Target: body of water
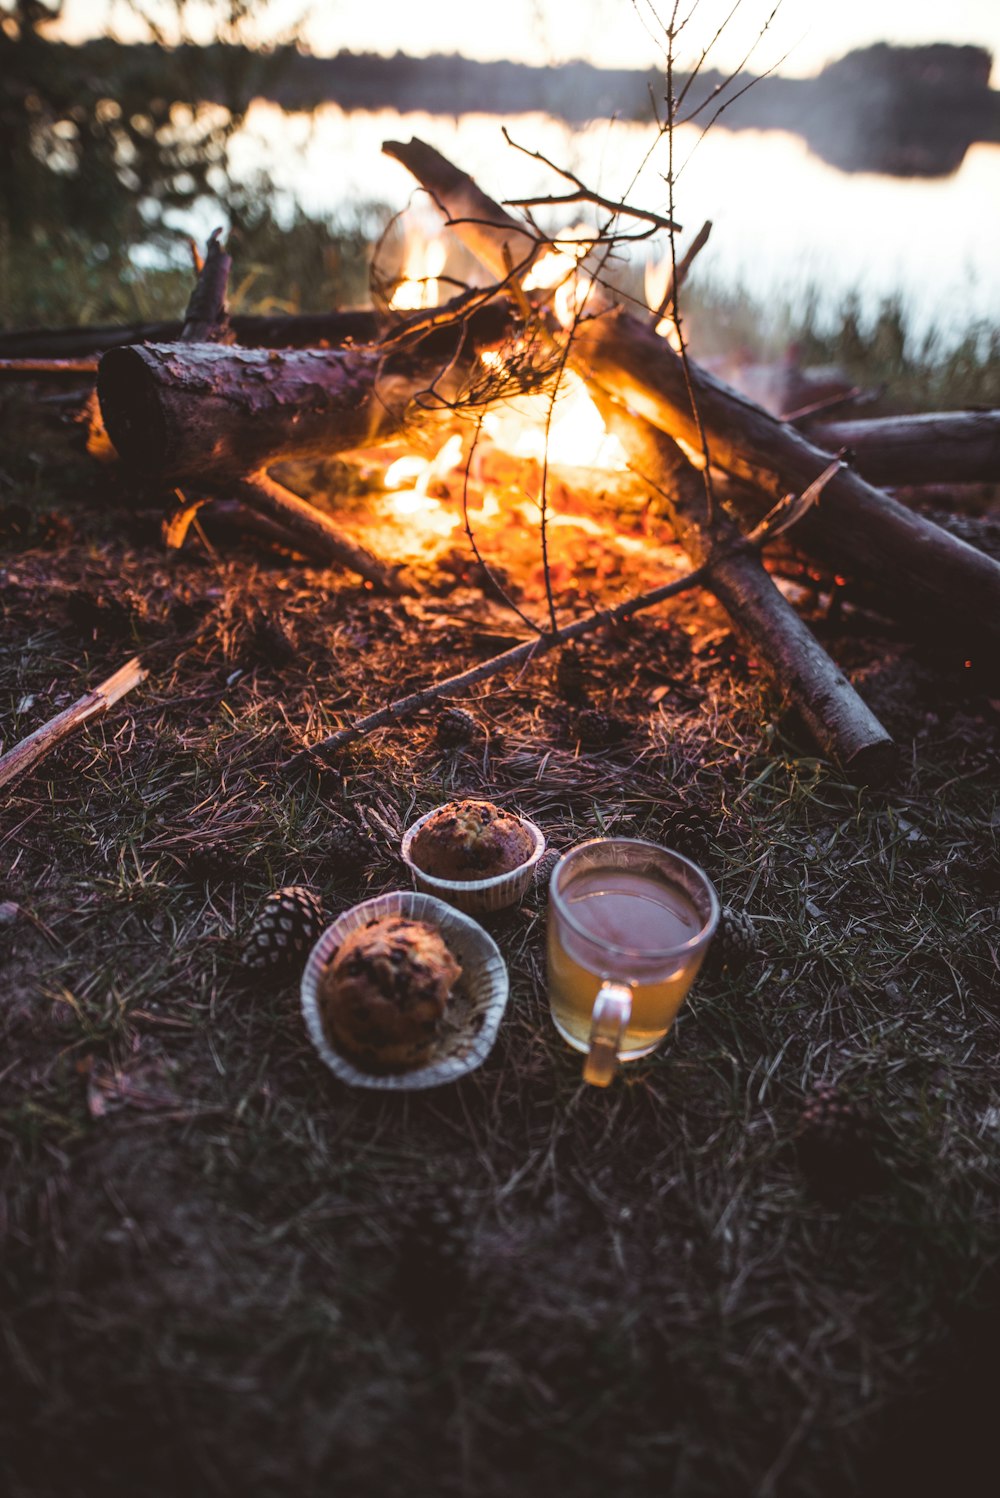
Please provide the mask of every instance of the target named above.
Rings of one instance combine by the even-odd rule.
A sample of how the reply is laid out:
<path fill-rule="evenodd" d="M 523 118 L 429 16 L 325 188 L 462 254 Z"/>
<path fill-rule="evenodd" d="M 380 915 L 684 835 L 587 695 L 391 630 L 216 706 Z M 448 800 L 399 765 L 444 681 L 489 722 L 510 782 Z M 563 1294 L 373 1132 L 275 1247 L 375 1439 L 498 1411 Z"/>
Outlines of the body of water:
<path fill-rule="evenodd" d="M 698 276 L 778 308 L 816 293 L 819 315 L 832 317 L 853 292 L 869 314 L 889 296 L 902 299 L 912 332 L 919 337 L 932 331 L 958 338 L 972 326 L 1000 324 L 1000 145 L 971 146 L 958 170 L 946 178 L 902 178 L 840 171 L 815 157 L 800 137 L 780 131 L 728 131 L 717 125 L 701 138 L 693 126 L 682 127 L 675 142 L 676 214 L 684 226 L 681 244 L 709 217 L 714 225 L 711 241 L 698 260 Z M 397 210 L 421 198 L 406 170 L 380 152 L 383 140 L 421 136 L 470 173 L 491 196 L 502 199 L 563 192 L 567 185 L 547 167 L 507 145 L 496 116 L 344 112 L 331 104 L 310 115 L 290 113 L 258 100 L 231 146 L 232 171 L 241 180 L 265 171 L 287 203 L 296 201 L 311 214 L 351 218 L 375 202 Z M 604 195 L 660 211 L 666 208 L 667 145 L 649 125 L 603 120 L 581 129 L 537 112 L 508 119 L 507 130 L 518 143 L 571 170 Z"/>

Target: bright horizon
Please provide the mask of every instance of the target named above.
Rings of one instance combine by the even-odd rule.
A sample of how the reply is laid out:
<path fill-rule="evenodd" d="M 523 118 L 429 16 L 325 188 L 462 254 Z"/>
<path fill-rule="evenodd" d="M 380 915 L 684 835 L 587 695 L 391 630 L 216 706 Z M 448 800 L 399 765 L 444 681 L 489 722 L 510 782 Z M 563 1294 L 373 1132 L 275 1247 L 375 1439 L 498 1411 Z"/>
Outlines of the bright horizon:
<path fill-rule="evenodd" d="M 268 0 L 247 40 L 264 44 L 283 35 L 322 56 L 345 50 L 421 56 L 440 51 L 482 60 L 510 59 L 538 66 L 580 59 L 605 67 L 644 68 L 663 64 L 664 21 L 671 11 L 671 0 L 573 0 L 506 0 L 502 27 L 493 13 L 462 0 L 443 0 L 418 8 L 409 0 L 379 0 L 378 5 L 361 5 L 354 0 Z M 750 51 L 747 66 L 758 72 L 771 68 L 792 76 L 808 76 L 852 49 L 881 41 L 907 45 L 940 42 L 984 46 L 994 55 L 994 85 L 1000 70 L 1000 3 L 996 0 L 952 0 L 947 8 L 904 0 L 781 0 L 764 36 L 758 38 L 774 7 L 774 0 L 743 0 L 735 16 L 711 48 L 709 64 L 728 70 L 738 67 Z M 148 37 L 130 0 L 66 0 L 62 19 L 50 34 L 76 42 L 112 31 L 127 41 Z M 678 66 L 685 67 L 709 44 L 732 7 L 732 0 L 684 0 L 679 12 L 691 14 L 678 49 Z M 185 7 L 191 40 L 210 43 L 219 32 L 213 5 L 194 0 Z M 171 0 L 140 0 L 169 32 L 176 12 Z"/>

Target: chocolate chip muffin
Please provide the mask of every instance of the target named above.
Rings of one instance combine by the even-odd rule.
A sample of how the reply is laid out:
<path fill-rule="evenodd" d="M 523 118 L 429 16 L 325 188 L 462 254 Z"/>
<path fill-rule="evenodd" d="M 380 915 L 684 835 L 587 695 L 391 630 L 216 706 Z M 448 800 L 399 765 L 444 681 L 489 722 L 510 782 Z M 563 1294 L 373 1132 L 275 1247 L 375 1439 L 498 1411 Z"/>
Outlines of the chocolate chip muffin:
<path fill-rule="evenodd" d="M 409 1070 L 427 1061 L 451 993 L 461 973 L 461 967 L 435 927 L 397 915 L 378 919 L 351 933 L 343 942 L 320 981 L 319 1002 L 324 1029 L 332 1044 L 359 1067 L 375 1073 Z"/>
<path fill-rule="evenodd" d="M 431 816 L 415 836 L 410 853 L 419 869 L 435 878 L 456 881 L 470 881 L 490 878 L 515 870 L 530 857 L 534 846 L 532 836 L 517 817 L 486 801 L 468 799 L 448 803 Z"/>

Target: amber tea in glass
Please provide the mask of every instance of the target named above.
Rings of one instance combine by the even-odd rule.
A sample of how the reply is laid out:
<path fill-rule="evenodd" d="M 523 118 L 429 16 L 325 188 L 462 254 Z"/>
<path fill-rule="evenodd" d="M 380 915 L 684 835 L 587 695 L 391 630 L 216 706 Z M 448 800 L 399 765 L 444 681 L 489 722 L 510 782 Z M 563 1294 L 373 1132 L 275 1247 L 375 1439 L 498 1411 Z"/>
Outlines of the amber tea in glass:
<path fill-rule="evenodd" d="M 630 839 L 596 839 L 567 852 L 558 863 L 551 878 L 548 931 L 548 983 L 554 1025 L 572 1047 L 587 1053 L 583 1077 L 596 1085 L 608 1085 L 619 1062 L 646 1056 L 662 1042 L 698 973 L 718 921 L 718 899 L 704 871 L 678 853 L 643 841 Z"/>

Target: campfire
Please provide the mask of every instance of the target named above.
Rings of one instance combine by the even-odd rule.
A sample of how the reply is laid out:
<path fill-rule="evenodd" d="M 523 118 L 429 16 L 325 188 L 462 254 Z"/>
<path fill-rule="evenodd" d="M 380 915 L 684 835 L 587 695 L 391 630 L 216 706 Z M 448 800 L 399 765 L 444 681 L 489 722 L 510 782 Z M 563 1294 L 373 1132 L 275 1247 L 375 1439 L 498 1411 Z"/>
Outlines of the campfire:
<path fill-rule="evenodd" d="M 973 650 L 994 639 L 1000 617 L 1000 565 L 876 487 L 914 476 L 991 477 L 996 468 L 997 412 L 877 421 L 839 420 L 835 401 L 782 421 L 699 366 L 688 353 L 678 306 L 681 285 L 711 226 L 647 277 L 647 309 L 618 301 L 604 271 L 616 238 L 577 226 L 546 236 L 529 212 L 517 219 L 426 143 L 386 144 L 424 190 L 439 224 L 422 211 L 396 276 L 369 309 L 310 317 L 229 321 L 225 306 L 230 260 L 214 234 L 184 321 L 173 341 L 134 342 L 103 353 L 91 410 L 94 446 L 108 439 L 127 470 L 167 495 L 163 535 L 176 548 L 199 510 L 255 532 L 292 555 L 351 570 L 374 591 L 417 595 L 440 568 L 473 564 L 479 581 L 509 606 L 513 644 L 496 657 L 345 723 L 321 743 L 300 745 L 296 760 L 326 755 L 441 696 L 453 697 L 607 624 L 699 587 L 711 592 L 778 691 L 796 708 L 819 749 L 860 783 L 888 779 L 895 755 L 891 737 L 803 622 L 771 571 L 770 546 L 785 531 L 814 578 L 866 580 L 882 611 L 927 612 L 953 622 Z M 324 509 L 296 493 L 295 479 L 348 456 L 362 482 L 363 506 L 328 489 Z M 444 281 L 450 239 L 475 258 L 487 283 L 455 289 Z M 676 242 L 678 225 L 593 195 L 597 205 L 653 222 Z"/>

